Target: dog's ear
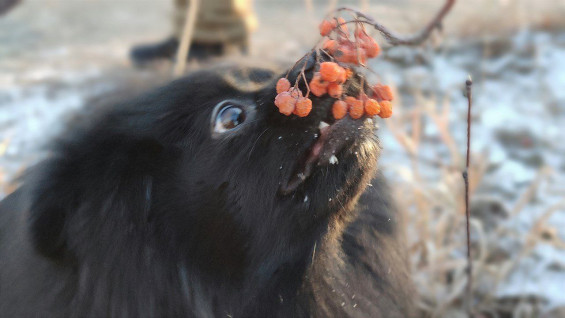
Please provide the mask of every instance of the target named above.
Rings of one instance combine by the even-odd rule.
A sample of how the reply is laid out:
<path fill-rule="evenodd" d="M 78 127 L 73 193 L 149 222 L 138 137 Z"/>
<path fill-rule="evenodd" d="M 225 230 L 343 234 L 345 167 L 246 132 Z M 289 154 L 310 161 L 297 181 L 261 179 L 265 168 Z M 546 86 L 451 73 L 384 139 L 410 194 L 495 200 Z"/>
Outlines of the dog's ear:
<path fill-rule="evenodd" d="M 29 217 L 30 237 L 32 243 L 39 253 L 50 258 L 59 259 L 72 257 L 73 253 L 69 249 L 69 231 L 74 236 L 79 232 L 81 236 L 96 235 L 88 232 L 100 226 L 105 221 L 104 217 L 111 217 L 114 213 L 126 217 L 134 216 L 139 218 L 148 213 L 153 177 L 157 172 L 164 147 L 154 139 L 108 135 L 103 138 L 84 138 L 60 148 L 51 159 L 47 160 L 36 169 L 40 171 L 35 177 L 34 185 L 31 191 L 32 200 Z M 94 225 L 87 222 L 102 222 Z M 91 240 L 98 239 L 94 236 Z"/>

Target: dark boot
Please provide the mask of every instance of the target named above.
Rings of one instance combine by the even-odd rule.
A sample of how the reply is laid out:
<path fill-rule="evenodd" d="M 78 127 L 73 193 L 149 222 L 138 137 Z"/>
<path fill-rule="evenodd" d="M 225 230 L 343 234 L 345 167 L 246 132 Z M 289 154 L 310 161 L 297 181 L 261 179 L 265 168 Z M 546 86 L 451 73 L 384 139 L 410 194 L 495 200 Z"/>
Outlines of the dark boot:
<path fill-rule="evenodd" d="M 130 58 L 135 64 L 140 66 L 156 60 L 166 59 L 175 60 L 179 44 L 178 39 L 171 37 L 164 41 L 156 44 L 134 46 L 130 53 Z M 202 61 L 212 57 L 218 57 L 225 54 L 225 45 L 222 43 L 216 43 L 208 44 L 193 42 L 191 45 L 188 59 L 194 59 Z"/>
<path fill-rule="evenodd" d="M 142 65 L 156 60 L 165 59 L 170 59 L 174 58 L 178 48 L 179 43 L 177 39 L 173 37 L 169 38 L 156 44 L 140 45 L 133 47 L 130 53 L 130 57 L 134 64 L 138 65 Z"/>
<path fill-rule="evenodd" d="M 17 4 L 21 1 L 19 0 L 0 0 L 0 15 L 1 15 L 8 12 L 11 9 Z"/>

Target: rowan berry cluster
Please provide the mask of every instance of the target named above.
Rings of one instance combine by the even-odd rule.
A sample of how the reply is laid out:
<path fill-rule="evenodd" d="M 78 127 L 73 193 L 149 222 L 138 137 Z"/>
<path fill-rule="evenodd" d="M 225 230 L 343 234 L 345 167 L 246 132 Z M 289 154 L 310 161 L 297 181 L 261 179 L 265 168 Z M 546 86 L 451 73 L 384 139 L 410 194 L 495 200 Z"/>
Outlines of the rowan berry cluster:
<path fill-rule="evenodd" d="M 279 78 L 276 87 L 277 95 L 275 99 L 275 104 L 280 112 L 288 116 L 294 114 L 300 117 L 306 117 L 312 111 L 312 100 L 308 97 L 310 93 L 319 97 L 326 95 L 336 99 L 332 107 L 332 112 L 335 119 L 340 119 L 349 114 L 350 118 L 357 119 L 366 116 L 370 117 L 377 116 L 388 119 L 392 114 L 392 103 L 393 95 L 389 86 L 380 84 L 373 85 L 368 95 L 362 89 L 358 96 L 349 96 L 345 93 L 356 68 L 366 67 L 367 60 L 379 56 L 380 48 L 376 40 L 367 34 L 362 21 L 354 20 L 347 22 L 342 17 L 323 20 L 319 27 L 320 35 L 324 36 L 322 44 L 314 49 L 317 55 L 323 54 L 331 59 L 320 63 L 315 66 L 316 70 L 309 83 L 305 83 L 307 90 L 305 97 L 298 87 L 298 81 L 293 87 L 287 78 Z M 350 34 L 347 24 L 355 24 L 354 34 Z"/>

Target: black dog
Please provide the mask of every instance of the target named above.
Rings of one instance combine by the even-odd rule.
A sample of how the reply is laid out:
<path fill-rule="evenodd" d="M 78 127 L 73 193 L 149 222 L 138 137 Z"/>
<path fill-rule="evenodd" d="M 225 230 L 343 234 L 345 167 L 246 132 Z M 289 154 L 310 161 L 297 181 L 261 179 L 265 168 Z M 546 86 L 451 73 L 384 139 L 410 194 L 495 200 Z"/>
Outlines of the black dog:
<path fill-rule="evenodd" d="M 375 173 L 379 147 L 372 122 L 348 118 L 335 122 L 331 115 L 332 98 L 313 98 L 314 110 L 305 118 L 281 115 L 274 105 L 276 76 L 264 69 L 220 69 L 197 72 L 148 95 L 117 107 L 57 143 L 51 157 L 30 172 L 19 189 L 0 204 L 0 317 L 410 317 L 412 310 L 412 290 L 399 220 L 382 177 Z M 290 75 L 293 83 L 298 71 Z"/>

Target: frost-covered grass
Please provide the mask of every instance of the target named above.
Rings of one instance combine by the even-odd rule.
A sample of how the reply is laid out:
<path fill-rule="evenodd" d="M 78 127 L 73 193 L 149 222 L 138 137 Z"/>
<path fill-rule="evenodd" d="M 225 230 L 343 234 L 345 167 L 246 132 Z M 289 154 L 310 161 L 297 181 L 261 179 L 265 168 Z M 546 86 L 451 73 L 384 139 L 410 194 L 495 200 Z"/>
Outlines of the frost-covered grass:
<path fill-rule="evenodd" d="M 563 33 L 522 32 L 510 37 L 487 41 L 456 41 L 446 44 L 441 51 L 389 50 L 388 62 L 375 62 L 375 67 L 385 82 L 395 82 L 401 98 L 397 103 L 396 113 L 384 126 L 381 134 L 384 146 L 382 166 L 394 183 L 399 203 L 406 216 L 415 278 L 421 295 L 420 304 L 423 316 L 456 317 L 462 314 L 465 282 L 465 232 L 462 177 L 466 128 L 466 100 L 462 93 L 467 73 L 475 79 L 475 100 L 473 114 L 473 150 L 471 175 L 472 207 L 472 232 L 474 260 L 474 309 L 493 316 L 539 317 L 553 311 L 565 306 L 563 283 L 565 278 L 565 212 L 563 159 L 565 152 L 561 138 L 565 121 L 563 90 L 565 79 L 556 69 L 565 69 Z M 490 56 L 484 56 L 493 46 L 506 48 Z"/>

